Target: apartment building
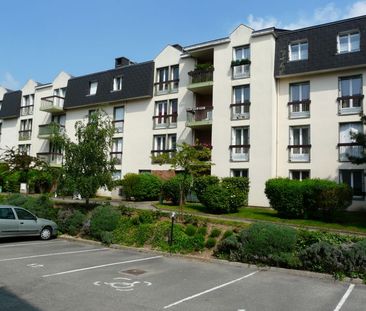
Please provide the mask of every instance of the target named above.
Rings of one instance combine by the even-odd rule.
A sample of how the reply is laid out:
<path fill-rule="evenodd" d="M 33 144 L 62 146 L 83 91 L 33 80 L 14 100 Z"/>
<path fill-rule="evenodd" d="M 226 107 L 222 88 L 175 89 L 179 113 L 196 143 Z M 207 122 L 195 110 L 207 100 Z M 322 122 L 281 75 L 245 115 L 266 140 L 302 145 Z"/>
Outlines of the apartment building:
<path fill-rule="evenodd" d="M 52 83 L 41 85 L 30 80 L 20 91 L 11 91 L 0 88 L 0 96 L 2 125 L 0 147 L 13 146 L 37 156 L 56 166 L 62 165 L 62 152 L 49 144 L 50 124 L 58 123 L 60 131 L 65 131 L 71 139 L 75 135 L 74 122 L 85 120 L 96 109 L 101 108 L 112 118 L 116 130 L 110 155 L 117 160 L 114 178 L 119 179 L 129 172 L 151 172 L 162 176 L 171 174 L 167 165 L 160 166 L 152 161 L 151 155 L 174 152 L 178 143 L 186 142 L 193 145 L 198 142 L 212 148 L 212 174 L 219 176 L 249 176 L 251 183 L 249 205 L 269 206 L 263 190 L 265 181 L 273 177 L 288 177 L 296 179 L 325 178 L 350 184 L 354 188 L 355 205 L 364 203 L 364 166 L 350 163 L 347 155 L 360 155 L 363 149 L 352 140 L 351 133 L 364 131 L 359 114 L 363 112 L 366 68 L 366 16 L 345 20 L 291 31 L 273 28 L 254 31 L 245 25 L 240 25 L 227 37 L 183 47 L 179 45 L 168 45 L 151 62 L 135 63 L 124 57 L 116 58 L 114 69 L 78 77 L 60 73 Z M 100 191 L 104 194 L 118 196 L 117 192 Z"/>

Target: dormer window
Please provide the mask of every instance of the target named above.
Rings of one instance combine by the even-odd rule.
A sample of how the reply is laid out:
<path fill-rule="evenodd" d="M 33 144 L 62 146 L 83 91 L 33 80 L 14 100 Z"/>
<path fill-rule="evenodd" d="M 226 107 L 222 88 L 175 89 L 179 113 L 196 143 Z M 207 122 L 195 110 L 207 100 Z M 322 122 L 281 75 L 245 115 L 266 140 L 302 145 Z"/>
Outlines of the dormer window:
<path fill-rule="evenodd" d="M 89 95 L 95 95 L 97 91 L 98 83 L 97 81 L 91 81 L 93 82 L 89 82 Z"/>
<path fill-rule="evenodd" d="M 113 91 L 118 91 L 122 90 L 122 76 L 116 76 L 118 77 L 114 77 L 113 82 Z"/>
<path fill-rule="evenodd" d="M 296 41 L 298 42 L 294 42 L 290 43 L 289 48 L 289 60 L 292 61 L 307 60 L 308 58 L 308 42 L 306 41 Z"/>
<path fill-rule="evenodd" d="M 349 31 L 351 32 L 342 33 L 338 34 L 337 42 L 338 44 L 338 53 L 346 53 L 355 52 L 360 50 L 360 32 L 358 31 Z"/>

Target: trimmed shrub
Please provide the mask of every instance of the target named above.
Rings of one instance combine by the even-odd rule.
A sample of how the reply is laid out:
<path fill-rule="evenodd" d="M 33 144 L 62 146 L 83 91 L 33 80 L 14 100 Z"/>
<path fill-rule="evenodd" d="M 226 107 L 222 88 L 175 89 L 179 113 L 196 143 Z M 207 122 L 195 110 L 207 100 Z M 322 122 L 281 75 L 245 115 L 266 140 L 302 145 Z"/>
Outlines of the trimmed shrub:
<path fill-rule="evenodd" d="M 202 201 L 203 194 L 207 188 L 208 186 L 217 185 L 221 182 L 217 176 L 207 175 L 203 175 L 205 176 L 201 176 L 194 179 L 193 186 L 194 192 L 196 193 L 197 197 L 200 202 Z"/>
<path fill-rule="evenodd" d="M 121 216 L 117 209 L 109 205 L 102 205 L 104 206 L 99 206 L 94 209 L 91 216 L 90 223 L 90 234 L 94 237 L 100 239 L 102 231 L 112 231 L 116 229 L 118 224 L 119 219 Z"/>
<path fill-rule="evenodd" d="M 185 230 L 185 233 L 189 236 L 193 236 L 195 235 L 197 231 L 197 227 L 193 226 L 195 225 L 189 224 L 188 224 Z"/>
<path fill-rule="evenodd" d="M 139 182 L 139 174 L 131 173 L 127 173 L 121 181 L 121 183 L 124 195 L 126 199 L 127 200 L 131 200 L 134 196 L 134 190 L 137 186 Z"/>
<path fill-rule="evenodd" d="M 206 236 L 207 232 L 207 227 L 205 226 L 201 227 L 198 227 L 197 232 L 197 234 L 201 235 Z"/>
<path fill-rule="evenodd" d="M 230 193 L 227 189 L 222 187 L 218 184 L 214 185 L 211 185 L 206 188 L 202 195 L 201 199 L 201 203 L 206 207 L 208 212 L 220 214 L 221 213 L 227 213 L 231 212 L 230 207 Z"/>
<path fill-rule="evenodd" d="M 228 189 L 231 193 L 230 205 L 232 210 L 238 210 L 240 207 L 249 205 L 248 204 L 249 184 L 249 179 L 246 177 L 227 177 L 222 179 L 222 186 Z"/>
<path fill-rule="evenodd" d="M 77 235 L 81 230 L 86 220 L 86 217 L 81 211 L 68 209 L 64 210 L 60 209 L 58 213 L 58 219 L 57 224 L 58 222 L 59 229 L 61 232 L 70 234 L 71 235 Z"/>
<path fill-rule="evenodd" d="M 214 238 L 216 238 L 220 236 L 221 234 L 221 230 L 217 228 L 213 228 L 211 231 L 210 235 L 209 236 L 209 237 Z"/>
<path fill-rule="evenodd" d="M 205 245 L 206 248 L 210 249 L 216 246 L 216 239 L 212 237 L 209 237 L 206 242 Z"/>
<path fill-rule="evenodd" d="M 180 174 L 173 177 L 166 181 L 162 184 L 162 192 L 164 199 L 172 202 L 172 204 L 177 205 L 179 204 L 180 196 L 180 186 L 183 182 L 183 176 Z M 184 186 L 184 194 L 185 196 L 188 192 L 191 186 L 192 181 L 191 178 L 187 178 L 187 179 L 184 183 L 183 188 Z"/>

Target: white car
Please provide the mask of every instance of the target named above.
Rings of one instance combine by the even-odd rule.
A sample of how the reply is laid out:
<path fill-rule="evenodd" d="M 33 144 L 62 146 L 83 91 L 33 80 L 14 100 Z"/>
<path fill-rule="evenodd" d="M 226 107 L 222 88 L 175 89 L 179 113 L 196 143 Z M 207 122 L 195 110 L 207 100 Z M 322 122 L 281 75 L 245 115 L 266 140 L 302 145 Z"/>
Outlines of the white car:
<path fill-rule="evenodd" d="M 0 205 L 0 238 L 7 237 L 32 236 L 39 236 L 41 239 L 46 240 L 50 239 L 52 237 L 57 235 L 57 224 L 50 220 L 39 218 L 34 215 L 26 209 L 19 207 L 7 205 Z"/>

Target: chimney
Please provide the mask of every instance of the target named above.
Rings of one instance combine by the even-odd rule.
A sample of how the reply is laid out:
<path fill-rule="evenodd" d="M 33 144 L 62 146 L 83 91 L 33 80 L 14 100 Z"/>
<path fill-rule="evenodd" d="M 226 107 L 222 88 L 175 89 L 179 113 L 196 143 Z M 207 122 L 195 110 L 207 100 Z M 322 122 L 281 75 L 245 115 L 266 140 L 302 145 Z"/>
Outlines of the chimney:
<path fill-rule="evenodd" d="M 128 58 L 124 57 L 117 57 L 119 58 L 115 58 L 115 68 L 119 68 L 124 66 L 128 66 L 132 64 L 134 64 L 134 62 L 130 61 Z"/>

